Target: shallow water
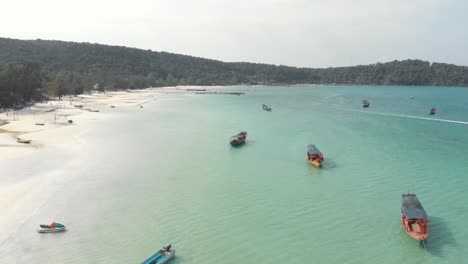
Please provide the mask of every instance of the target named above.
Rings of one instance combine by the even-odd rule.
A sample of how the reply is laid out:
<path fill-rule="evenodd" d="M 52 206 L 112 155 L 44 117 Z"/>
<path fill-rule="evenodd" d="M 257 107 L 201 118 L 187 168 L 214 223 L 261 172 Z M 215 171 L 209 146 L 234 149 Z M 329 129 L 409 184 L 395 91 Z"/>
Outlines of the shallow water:
<path fill-rule="evenodd" d="M 437 87 L 310 86 L 306 87 L 238 87 L 230 89 L 248 90 L 244 96 L 202 95 L 185 95 L 169 96 L 146 105 L 144 109 L 113 109 L 114 115 L 83 135 L 85 140 L 79 148 L 47 150 L 37 155 L 28 156 L 31 166 L 17 166 L 25 160 L 13 159 L 1 164 L 0 184 L 4 186 L 13 182 L 35 178 L 40 179 L 24 187 L 38 199 L 23 206 L 31 208 L 20 223 L 9 223 L 14 230 L 8 238 L 0 242 L 0 263 L 139 263 L 167 242 L 171 242 L 178 253 L 173 263 L 462 263 L 467 258 L 468 230 L 465 225 L 468 214 L 467 200 L 468 138 L 468 89 Z M 416 192 L 430 217 L 430 233 L 426 248 L 418 246 L 401 228 L 400 215 L 401 192 Z M 326 161 L 322 169 L 313 168 L 305 159 L 306 146 L 314 142 L 324 154 Z M 66 224 L 70 229 L 62 234 L 35 234 L 36 225 L 53 220 Z M 230 148 L 228 138 L 242 130 L 249 131 L 247 143 L 240 148 Z M 359 101 L 365 96 L 371 103 L 370 109 L 363 109 Z M 272 104 L 273 112 L 261 111 L 261 103 Z M 431 106 L 437 106 L 438 115 L 428 116 Z"/>

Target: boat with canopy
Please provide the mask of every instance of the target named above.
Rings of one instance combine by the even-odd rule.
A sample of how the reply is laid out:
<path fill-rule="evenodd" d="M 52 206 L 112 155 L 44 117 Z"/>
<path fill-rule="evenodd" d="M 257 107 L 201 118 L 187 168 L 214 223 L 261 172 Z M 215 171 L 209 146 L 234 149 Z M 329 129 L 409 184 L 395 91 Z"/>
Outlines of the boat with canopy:
<path fill-rule="evenodd" d="M 422 241 L 426 240 L 428 236 L 429 228 L 429 224 L 428 217 L 422 205 L 416 195 L 412 193 L 402 194 L 402 205 L 401 209 L 402 215 L 402 224 L 409 236 L 417 240 Z"/>
<path fill-rule="evenodd" d="M 310 163 L 315 166 L 317 167 L 321 167 L 322 163 L 324 162 L 324 158 L 323 155 L 317 147 L 313 144 L 312 144 L 308 146 L 307 151 L 307 158 L 309 162 Z"/>

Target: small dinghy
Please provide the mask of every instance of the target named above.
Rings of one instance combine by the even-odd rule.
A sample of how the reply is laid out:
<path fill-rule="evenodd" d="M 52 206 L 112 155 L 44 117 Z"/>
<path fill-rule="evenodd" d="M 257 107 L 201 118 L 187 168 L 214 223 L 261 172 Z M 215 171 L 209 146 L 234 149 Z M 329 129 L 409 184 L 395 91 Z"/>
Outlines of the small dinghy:
<path fill-rule="evenodd" d="M 66 227 L 62 224 L 54 222 L 49 225 L 41 224 L 39 228 L 38 227 L 37 232 L 42 233 L 49 233 L 62 232 L 66 230 Z"/>
<path fill-rule="evenodd" d="M 162 264 L 166 263 L 173 258 L 175 254 L 175 250 L 171 249 L 171 244 L 169 244 L 167 245 L 158 251 L 153 255 L 141 263 L 142 264 Z"/>
<path fill-rule="evenodd" d="M 24 144 L 28 144 L 32 141 L 31 140 L 21 139 L 22 138 L 17 138 L 17 142 L 20 143 Z"/>

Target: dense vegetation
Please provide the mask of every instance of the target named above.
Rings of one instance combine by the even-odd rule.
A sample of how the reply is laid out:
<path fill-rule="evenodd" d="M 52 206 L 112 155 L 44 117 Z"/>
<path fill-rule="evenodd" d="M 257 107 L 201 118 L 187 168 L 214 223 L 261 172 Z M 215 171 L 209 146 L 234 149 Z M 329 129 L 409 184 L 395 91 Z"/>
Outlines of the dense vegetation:
<path fill-rule="evenodd" d="M 320 69 L 304 68 L 248 63 L 230 63 L 163 52 L 97 44 L 38 40 L 19 40 L 0 38 L 0 62 L 2 74 L 0 78 L 0 101 L 3 105 L 23 102 L 31 99 L 38 94 L 48 92 L 53 95 L 78 94 L 91 89 L 111 90 L 116 89 L 127 89 L 176 85 L 282 84 L 310 83 L 323 84 L 358 84 L 468 86 L 468 67 L 439 63 L 432 63 L 416 60 L 395 61 L 364 66 L 344 67 Z M 19 68 L 24 67 L 23 74 L 35 76 L 24 78 L 31 81 L 26 84 L 22 82 L 12 84 L 12 80 L 23 79 L 15 76 L 21 72 Z M 38 75 L 41 79 L 41 86 L 36 79 Z M 36 72 L 41 66 L 41 74 Z"/>

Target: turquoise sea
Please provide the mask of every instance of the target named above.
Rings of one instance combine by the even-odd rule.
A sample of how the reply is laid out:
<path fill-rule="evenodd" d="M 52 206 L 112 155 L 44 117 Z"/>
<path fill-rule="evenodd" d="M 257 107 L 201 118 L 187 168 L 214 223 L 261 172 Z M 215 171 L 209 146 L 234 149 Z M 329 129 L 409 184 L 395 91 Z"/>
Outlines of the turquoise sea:
<path fill-rule="evenodd" d="M 47 183 L 39 185 L 44 202 L 24 217 L 24 221 L 2 228 L 14 230 L 7 240 L 0 241 L 0 263 L 139 263 L 166 243 L 172 242 L 177 256 L 171 263 L 235 264 L 242 263 L 465 263 L 468 258 L 468 89 L 443 87 L 325 86 L 292 86 L 288 87 L 228 87 L 223 89 L 247 92 L 241 96 L 180 94 L 168 95 L 146 105 L 144 109 L 123 108 L 105 109 L 111 116 L 82 135 L 79 148 L 48 149 L 24 158 L 1 162 L 0 186 L 41 175 Z M 415 192 L 429 215 L 430 231 L 426 247 L 420 246 L 401 229 L 400 216 L 401 196 L 402 192 Z M 324 153 L 326 161 L 322 169 L 313 168 L 306 160 L 306 146 L 313 143 Z M 59 234 L 36 234 L 36 226 L 53 220 L 67 224 L 69 231 Z M 243 130 L 248 131 L 247 143 L 238 149 L 228 145 L 229 137 Z M 362 109 L 361 100 L 364 96 L 372 103 L 369 109 Z M 272 105 L 273 112 L 261 111 L 262 103 Z M 439 112 L 434 116 L 427 115 L 433 105 Z"/>

